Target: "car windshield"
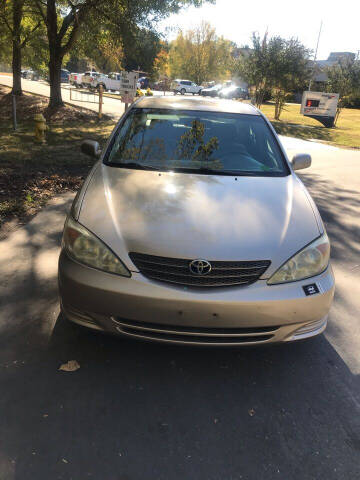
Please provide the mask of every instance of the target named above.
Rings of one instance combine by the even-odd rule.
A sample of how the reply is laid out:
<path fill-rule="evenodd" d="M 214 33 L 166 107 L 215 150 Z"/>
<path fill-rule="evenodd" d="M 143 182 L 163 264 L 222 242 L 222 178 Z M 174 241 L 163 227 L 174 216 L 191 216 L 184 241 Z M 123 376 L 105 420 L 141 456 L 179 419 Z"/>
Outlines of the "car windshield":
<path fill-rule="evenodd" d="M 260 115 L 253 115 L 199 111 L 182 111 L 163 109 L 141 109 L 133 108 L 114 136 L 104 160 L 106 164 L 119 167 L 152 170 L 167 170 L 229 175 L 285 176 L 289 173 L 278 144 L 271 130 Z"/>

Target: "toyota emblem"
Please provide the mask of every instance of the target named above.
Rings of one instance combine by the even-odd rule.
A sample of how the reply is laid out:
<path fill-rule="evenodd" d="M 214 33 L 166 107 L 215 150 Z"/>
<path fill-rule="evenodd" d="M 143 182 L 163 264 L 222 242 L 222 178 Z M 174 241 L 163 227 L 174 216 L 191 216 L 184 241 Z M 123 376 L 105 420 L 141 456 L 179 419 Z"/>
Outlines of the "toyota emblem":
<path fill-rule="evenodd" d="M 195 275 L 205 275 L 210 273 L 211 269 L 211 265 L 208 261 L 199 259 L 197 259 L 190 262 L 189 267 L 190 271 Z"/>

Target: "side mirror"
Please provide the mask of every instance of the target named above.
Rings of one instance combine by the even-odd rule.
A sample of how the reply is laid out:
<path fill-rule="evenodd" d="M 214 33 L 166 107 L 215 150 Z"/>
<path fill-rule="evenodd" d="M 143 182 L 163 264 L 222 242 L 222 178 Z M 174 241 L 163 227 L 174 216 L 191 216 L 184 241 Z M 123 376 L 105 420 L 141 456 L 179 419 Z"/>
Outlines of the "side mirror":
<path fill-rule="evenodd" d="M 301 154 L 297 154 L 293 157 L 291 162 L 293 170 L 298 170 L 307 168 L 311 166 L 311 162 L 312 162 L 311 156 L 309 154 L 305 154 L 299 153 Z"/>
<path fill-rule="evenodd" d="M 99 158 L 101 154 L 100 144 L 96 141 L 90 140 L 86 140 L 82 142 L 81 147 L 81 151 L 85 154 L 91 156 L 95 158 Z"/>

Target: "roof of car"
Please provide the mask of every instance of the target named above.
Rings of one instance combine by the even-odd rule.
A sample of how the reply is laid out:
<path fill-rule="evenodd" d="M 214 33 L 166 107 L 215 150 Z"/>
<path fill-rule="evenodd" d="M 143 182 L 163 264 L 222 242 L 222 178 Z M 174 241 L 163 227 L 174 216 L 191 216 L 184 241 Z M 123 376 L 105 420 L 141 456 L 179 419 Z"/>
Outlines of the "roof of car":
<path fill-rule="evenodd" d="M 228 113 L 236 113 L 243 114 L 260 115 L 259 111 L 250 104 L 232 100 L 224 99 L 207 98 L 199 97 L 155 96 L 149 97 L 143 96 L 133 104 L 135 108 L 153 108 L 189 110 L 198 110 Z"/>

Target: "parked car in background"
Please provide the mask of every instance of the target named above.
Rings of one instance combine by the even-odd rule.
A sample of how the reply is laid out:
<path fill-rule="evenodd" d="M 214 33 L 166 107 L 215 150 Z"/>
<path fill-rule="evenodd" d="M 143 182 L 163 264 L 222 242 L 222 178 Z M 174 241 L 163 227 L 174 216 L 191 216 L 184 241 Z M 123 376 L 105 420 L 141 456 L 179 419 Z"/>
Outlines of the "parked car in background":
<path fill-rule="evenodd" d="M 65 69 L 61 69 L 61 83 L 69 83 L 69 79 L 70 73 L 69 71 Z"/>
<path fill-rule="evenodd" d="M 172 82 L 171 86 L 171 90 L 175 93 L 173 94 L 181 93 L 179 94 L 183 95 L 187 93 L 192 93 L 193 95 L 197 94 L 201 95 L 202 87 L 191 81 L 187 80 L 176 79 Z"/>
<path fill-rule="evenodd" d="M 219 92 L 222 90 L 223 86 L 222 84 L 217 84 L 215 85 L 207 88 L 203 88 L 201 91 L 201 95 L 204 96 L 216 97 L 219 96 Z"/>
<path fill-rule="evenodd" d="M 247 90 L 241 87 L 235 86 L 229 86 L 231 87 L 224 88 L 219 92 L 219 96 L 222 98 L 226 98 L 231 99 L 235 98 L 248 99 L 249 95 Z"/>
<path fill-rule="evenodd" d="M 138 80 L 137 84 L 137 88 L 144 89 L 146 89 L 150 87 L 150 79 L 147 77 L 140 77 Z"/>
<path fill-rule="evenodd" d="M 82 151 L 98 160 L 75 200 L 65 223 L 58 274 L 62 313 L 70 320 L 98 331 L 116 333 L 129 338 L 181 344 L 236 346 L 298 341 L 320 334 L 325 328 L 334 293 L 334 278 L 329 259 L 330 247 L 326 231 L 315 204 L 295 171 L 309 167 L 312 159 L 309 154 L 296 154 L 290 162 L 271 123 L 253 106 L 241 102 L 205 99 L 142 96 L 122 117 L 102 151 L 96 140 L 83 142 Z M 212 142 L 213 148 L 203 148 Z"/>
<path fill-rule="evenodd" d="M 165 79 L 154 83 L 153 86 L 153 90 L 160 91 L 166 91 L 170 90 L 171 86 L 171 82 L 169 79 Z"/>
<path fill-rule="evenodd" d="M 86 72 L 82 74 L 81 85 L 82 87 L 87 88 L 91 87 L 91 82 L 96 78 L 101 75 L 101 73 L 92 71 L 86 71 Z"/>
<path fill-rule="evenodd" d="M 21 74 L 22 78 L 30 80 L 39 80 L 40 77 L 40 73 L 31 69 L 23 69 L 25 70 L 21 70 Z"/>
<path fill-rule="evenodd" d="M 79 88 L 81 87 L 82 79 L 82 74 L 78 73 L 70 73 L 69 77 L 69 81 L 70 85 L 77 87 L 75 88 Z"/>

